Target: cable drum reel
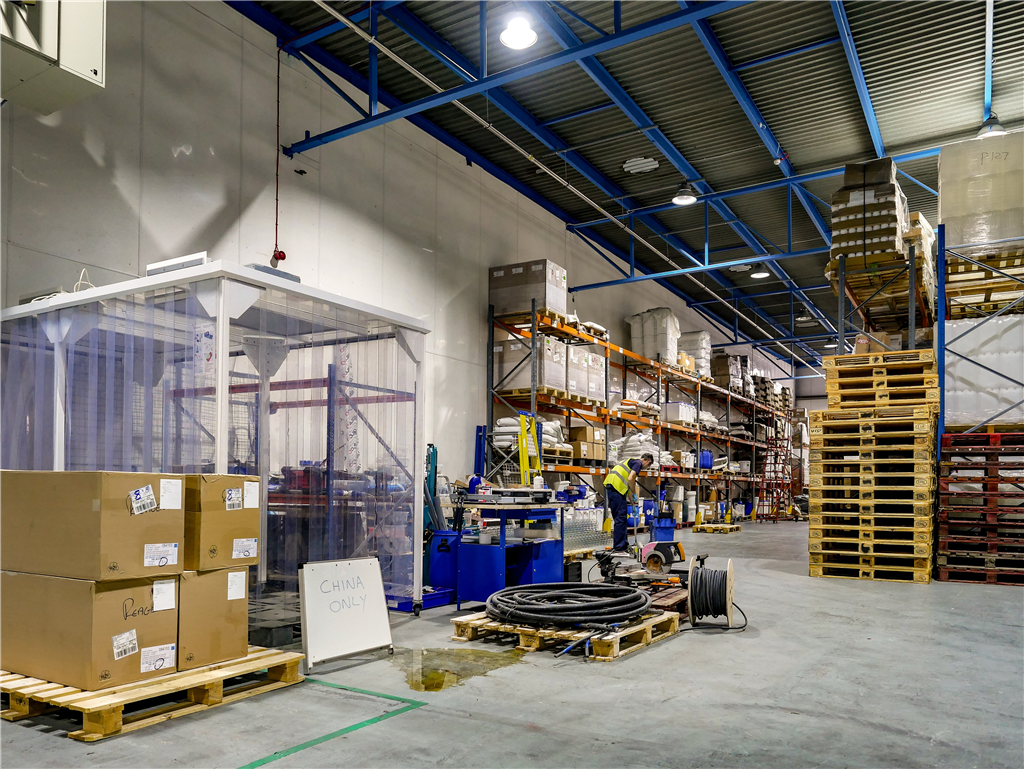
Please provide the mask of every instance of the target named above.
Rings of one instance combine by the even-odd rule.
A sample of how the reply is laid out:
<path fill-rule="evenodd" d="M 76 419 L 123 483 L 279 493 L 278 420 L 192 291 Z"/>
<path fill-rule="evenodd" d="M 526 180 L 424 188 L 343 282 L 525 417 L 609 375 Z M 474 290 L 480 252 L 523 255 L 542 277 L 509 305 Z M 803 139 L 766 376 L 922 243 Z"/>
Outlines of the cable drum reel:
<path fill-rule="evenodd" d="M 735 583 L 733 561 L 729 559 L 725 570 L 715 570 L 706 568 L 704 563 L 708 555 L 690 557 L 688 565 L 688 586 L 687 608 L 689 621 L 692 629 L 721 627 L 723 629 L 734 629 L 734 608 L 738 608 L 734 603 Z M 726 625 L 698 624 L 705 617 L 721 617 L 726 617 Z M 746 615 L 740 610 L 745 622 L 740 628 L 746 627 Z"/>

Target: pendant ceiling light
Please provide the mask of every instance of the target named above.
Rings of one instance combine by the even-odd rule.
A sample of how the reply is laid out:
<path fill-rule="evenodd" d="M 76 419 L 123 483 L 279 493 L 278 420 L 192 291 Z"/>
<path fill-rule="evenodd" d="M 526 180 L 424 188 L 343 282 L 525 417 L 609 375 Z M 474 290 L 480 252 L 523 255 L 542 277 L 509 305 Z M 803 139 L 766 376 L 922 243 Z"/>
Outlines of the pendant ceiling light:
<path fill-rule="evenodd" d="M 978 132 L 977 138 L 982 138 L 1005 135 L 1006 131 L 999 121 L 996 114 L 992 112 L 987 120 L 985 120 Z"/>
<path fill-rule="evenodd" d="M 506 29 L 499 36 L 500 42 L 507 47 L 517 50 L 521 50 L 532 46 L 537 42 L 538 36 L 532 29 L 527 19 L 521 16 L 514 16 L 509 19 Z"/>
<path fill-rule="evenodd" d="M 763 279 L 769 277 L 770 273 L 763 263 L 758 263 L 755 267 L 754 271 L 750 275 L 751 278 L 758 279 Z"/>
<path fill-rule="evenodd" d="M 837 348 L 838 344 L 836 341 L 831 341 L 824 344 L 824 348 L 827 349 L 833 349 Z"/>
<path fill-rule="evenodd" d="M 697 191 L 688 183 L 679 187 L 671 202 L 675 205 L 680 206 L 688 206 L 697 203 Z"/>

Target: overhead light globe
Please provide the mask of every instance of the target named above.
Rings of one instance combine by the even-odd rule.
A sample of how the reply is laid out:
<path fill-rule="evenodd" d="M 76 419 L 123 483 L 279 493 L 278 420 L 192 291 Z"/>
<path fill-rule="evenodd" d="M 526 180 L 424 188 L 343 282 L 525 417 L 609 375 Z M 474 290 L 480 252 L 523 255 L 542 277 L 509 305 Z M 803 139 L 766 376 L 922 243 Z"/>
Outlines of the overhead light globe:
<path fill-rule="evenodd" d="M 519 50 L 529 48 L 537 42 L 538 36 L 532 29 L 527 19 L 521 16 L 514 16 L 509 19 L 506 29 L 500 34 L 499 39 L 502 44 L 512 49 Z"/>
<path fill-rule="evenodd" d="M 756 279 L 761 279 L 768 278 L 771 274 L 763 263 L 757 263 L 753 272 L 751 272 L 750 277 Z"/>
<path fill-rule="evenodd" d="M 830 341 L 826 343 L 825 342 L 824 347 L 826 349 L 834 349 L 838 347 L 838 343 L 835 341 Z"/>
<path fill-rule="evenodd" d="M 977 138 L 984 138 L 1005 135 L 1006 131 L 999 121 L 997 115 L 992 111 L 989 118 L 985 120 L 978 132 Z"/>
<path fill-rule="evenodd" d="M 695 189 L 688 183 L 679 187 L 671 202 L 675 205 L 680 206 L 688 206 L 696 203 L 698 195 Z"/>
<path fill-rule="evenodd" d="M 804 323 L 814 320 L 810 314 L 805 312 L 796 317 L 795 320 L 796 323 Z"/>

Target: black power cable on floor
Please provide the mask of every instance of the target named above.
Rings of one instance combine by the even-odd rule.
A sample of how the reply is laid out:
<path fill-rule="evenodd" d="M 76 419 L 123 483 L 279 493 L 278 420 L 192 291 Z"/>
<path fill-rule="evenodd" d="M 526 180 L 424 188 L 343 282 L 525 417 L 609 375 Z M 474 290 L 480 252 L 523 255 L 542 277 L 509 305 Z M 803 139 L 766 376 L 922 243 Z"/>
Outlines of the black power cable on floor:
<path fill-rule="evenodd" d="M 695 623 L 707 616 L 714 618 L 727 615 L 729 607 L 728 600 L 728 572 L 723 570 L 714 570 L 695 566 L 691 571 L 688 578 L 688 601 L 694 624 L 687 628 L 681 628 L 681 632 L 692 630 L 715 629 L 724 631 L 745 629 L 748 623 L 746 615 L 736 603 L 731 604 L 743 615 L 744 625 L 733 627 L 712 624 L 699 625 Z"/>
<path fill-rule="evenodd" d="M 647 612 L 651 608 L 652 598 L 650 594 L 632 587 L 599 583 L 543 583 L 509 587 L 490 595 L 486 603 L 486 613 L 491 619 L 504 622 L 566 626 L 609 626 L 627 622 Z"/>

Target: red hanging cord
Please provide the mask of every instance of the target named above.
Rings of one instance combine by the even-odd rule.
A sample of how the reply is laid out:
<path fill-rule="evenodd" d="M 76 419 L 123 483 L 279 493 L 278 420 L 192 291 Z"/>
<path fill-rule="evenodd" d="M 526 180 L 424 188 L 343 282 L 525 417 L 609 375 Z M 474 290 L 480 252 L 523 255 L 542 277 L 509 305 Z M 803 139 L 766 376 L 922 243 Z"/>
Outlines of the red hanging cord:
<path fill-rule="evenodd" d="M 281 87 L 281 50 L 279 46 L 277 54 L 277 85 L 276 115 L 275 170 L 275 243 L 271 261 L 273 267 L 277 267 L 277 262 L 286 259 L 285 253 L 278 248 L 279 215 L 280 207 L 280 157 L 281 153 L 280 138 L 280 120 L 281 112 L 280 103 Z"/>

